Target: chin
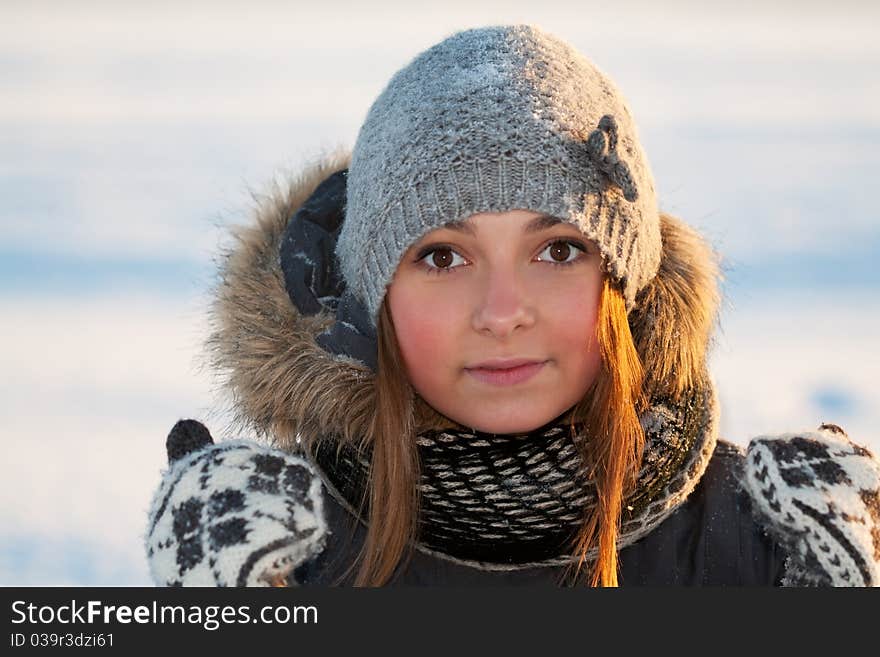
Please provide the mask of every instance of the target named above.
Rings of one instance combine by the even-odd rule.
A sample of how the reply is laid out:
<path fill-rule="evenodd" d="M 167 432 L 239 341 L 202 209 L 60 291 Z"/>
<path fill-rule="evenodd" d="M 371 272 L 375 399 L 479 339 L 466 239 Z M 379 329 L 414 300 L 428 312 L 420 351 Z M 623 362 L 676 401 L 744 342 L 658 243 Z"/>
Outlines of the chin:
<path fill-rule="evenodd" d="M 457 422 L 475 430 L 485 433 L 500 434 L 512 434 L 527 433 L 541 427 L 559 414 L 536 413 L 525 414 L 521 412 L 515 417 L 503 417 L 496 413 L 488 416 L 483 412 L 467 418 L 450 417 Z"/>

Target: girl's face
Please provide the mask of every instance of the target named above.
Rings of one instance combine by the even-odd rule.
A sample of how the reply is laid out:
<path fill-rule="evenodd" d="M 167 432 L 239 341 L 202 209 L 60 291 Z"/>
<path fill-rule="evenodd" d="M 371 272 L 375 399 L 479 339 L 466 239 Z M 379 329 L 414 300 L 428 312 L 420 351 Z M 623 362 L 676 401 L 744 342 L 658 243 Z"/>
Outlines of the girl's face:
<path fill-rule="evenodd" d="M 554 419 L 583 398 L 601 367 L 595 329 L 603 280 L 602 259 L 596 246 L 573 225 L 531 211 L 515 210 L 502 213 L 480 213 L 428 233 L 405 253 L 388 289 L 387 299 L 410 383 L 426 402 L 450 419 L 479 431 L 498 434 L 528 432 Z"/>

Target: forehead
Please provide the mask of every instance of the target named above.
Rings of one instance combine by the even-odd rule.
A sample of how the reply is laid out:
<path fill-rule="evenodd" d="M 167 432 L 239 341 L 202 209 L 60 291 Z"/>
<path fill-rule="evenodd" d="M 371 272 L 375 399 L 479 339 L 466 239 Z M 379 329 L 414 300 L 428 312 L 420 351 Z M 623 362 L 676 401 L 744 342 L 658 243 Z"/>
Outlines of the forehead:
<path fill-rule="evenodd" d="M 452 230 L 473 236 L 476 236 L 481 224 L 488 223 L 495 225 L 513 225 L 518 224 L 522 225 L 522 231 L 527 234 L 534 233 L 567 223 L 563 219 L 549 215 L 515 210 L 502 213 L 481 213 L 472 215 L 464 220 L 445 223 L 441 228 Z"/>

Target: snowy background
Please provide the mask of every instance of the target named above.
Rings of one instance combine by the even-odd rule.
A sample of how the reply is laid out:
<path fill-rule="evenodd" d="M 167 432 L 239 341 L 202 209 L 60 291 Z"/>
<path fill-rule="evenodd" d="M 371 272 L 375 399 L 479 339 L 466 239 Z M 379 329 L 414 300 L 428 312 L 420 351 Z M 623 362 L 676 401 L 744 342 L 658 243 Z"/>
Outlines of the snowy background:
<path fill-rule="evenodd" d="M 369 105 L 393 73 L 420 51 L 458 29 L 494 23 L 534 22 L 568 40 L 615 79 L 631 103 L 656 177 L 662 206 L 700 229 L 725 256 L 724 311 L 711 363 L 722 403 L 722 436 L 740 444 L 759 434 L 814 428 L 824 420 L 841 424 L 854 439 L 880 452 L 880 395 L 877 339 L 880 326 L 880 206 L 875 187 L 880 168 L 880 4 L 867 2 L 718 4 L 648 3 L 535 2 L 369 3 L 196 3 L 1 2 L 0 9 L 0 345 L 3 471 L 0 493 L 0 585 L 149 585 L 141 541 L 149 500 L 165 465 L 164 439 L 177 418 L 196 417 L 215 430 L 225 422 L 209 373 L 198 366 L 213 256 L 225 241 L 225 226 L 247 220 L 251 194 L 324 151 L 352 144 Z"/>

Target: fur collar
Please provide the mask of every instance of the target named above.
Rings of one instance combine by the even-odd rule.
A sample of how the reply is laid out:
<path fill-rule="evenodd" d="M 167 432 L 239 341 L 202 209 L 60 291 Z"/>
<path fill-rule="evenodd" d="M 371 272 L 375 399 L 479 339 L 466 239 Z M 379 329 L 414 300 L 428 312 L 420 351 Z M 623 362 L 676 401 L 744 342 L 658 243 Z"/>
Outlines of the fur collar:
<path fill-rule="evenodd" d="M 304 166 L 285 186 L 274 183 L 266 195 L 256 198 L 252 223 L 232 228 L 233 244 L 221 254 L 219 278 L 213 292 L 207 348 L 209 365 L 218 373 L 225 388 L 231 393 L 233 422 L 228 431 L 251 430 L 287 451 L 297 451 L 297 433 L 304 439 L 334 434 L 347 443 L 356 443 L 369 424 L 373 400 L 372 372 L 359 361 L 327 353 L 315 343 L 315 336 L 328 328 L 333 318 L 326 312 L 311 316 L 300 315 L 287 295 L 279 260 L 279 244 L 289 219 L 327 176 L 347 167 L 351 159 L 349 151 L 336 151 Z M 630 325 L 646 372 L 648 397 L 676 398 L 699 383 L 688 374 L 702 370 L 717 316 L 719 271 L 716 256 L 705 241 L 689 226 L 666 214 L 662 214 L 663 256 L 657 276 L 638 296 L 638 307 L 630 313 Z M 465 429 L 417 400 L 416 432 Z"/>

